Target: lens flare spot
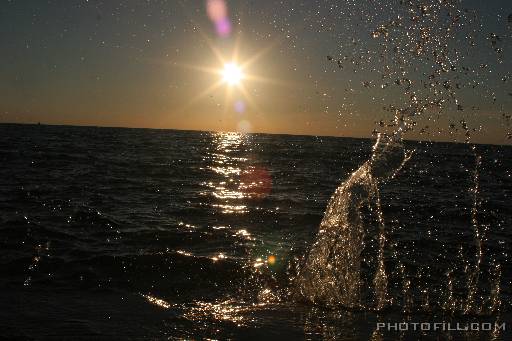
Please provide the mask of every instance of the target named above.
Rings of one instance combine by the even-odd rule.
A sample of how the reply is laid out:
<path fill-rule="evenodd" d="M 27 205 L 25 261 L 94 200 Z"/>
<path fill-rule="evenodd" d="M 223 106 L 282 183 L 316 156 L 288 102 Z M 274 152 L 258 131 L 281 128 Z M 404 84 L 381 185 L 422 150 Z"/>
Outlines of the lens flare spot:
<path fill-rule="evenodd" d="M 208 16 L 215 26 L 216 31 L 219 36 L 223 38 L 227 37 L 231 34 L 232 28 L 231 22 L 228 13 L 228 8 L 226 2 L 223 0 L 206 0 L 206 9 Z"/>
<path fill-rule="evenodd" d="M 207 0 L 206 4 L 207 6 L 207 13 L 209 17 L 213 22 L 217 22 L 227 17 L 228 13 L 226 3 L 222 0 Z"/>
<path fill-rule="evenodd" d="M 240 178 L 240 190 L 244 193 L 249 197 L 262 199 L 269 195 L 272 189 L 272 179 L 270 173 L 266 168 L 258 166 L 254 166 L 256 167 L 251 167 L 243 171 Z"/>
<path fill-rule="evenodd" d="M 239 113 L 241 113 L 245 112 L 245 108 L 246 108 L 245 104 L 243 100 L 237 100 L 234 105 L 235 111 Z"/>
<path fill-rule="evenodd" d="M 274 255 L 270 255 L 267 260 L 268 264 L 270 265 L 274 265 L 276 262 L 276 257 Z"/>
<path fill-rule="evenodd" d="M 232 30 L 232 26 L 230 20 L 227 18 L 225 18 L 221 20 L 216 22 L 215 25 L 217 33 L 219 36 L 224 38 L 229 36 L 230 35 Z"/>

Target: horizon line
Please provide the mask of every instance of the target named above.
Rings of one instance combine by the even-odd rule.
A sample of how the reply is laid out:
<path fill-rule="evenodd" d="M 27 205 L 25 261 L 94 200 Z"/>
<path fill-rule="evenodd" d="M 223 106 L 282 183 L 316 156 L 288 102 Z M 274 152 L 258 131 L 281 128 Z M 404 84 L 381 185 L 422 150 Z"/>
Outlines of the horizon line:
<path fill-rule="evenodd" d="M 173 131 L 194 132 L 217 133 L 233 133 L 253 135 L 282 135 L 287 136 L 318 137 L 339 138 L 372 140 L 377 138 L 376 137 L 348 136 L 316 134 L 299 134 L 287 133 L 257 132 L 246 132 L 222 130 L 204 130 L 192 129 L 170 128 L 141 127 L 119 126 L 98 125 L 80 124 L 48 123 L 6 122 L 0 122 L 0 125 L 15 125 L 38 126 L 72 127 L 74 127 L 112 129 L 130 129 L 153 130 L 168 130 Z M 469 142 L 442 140 L 427 140 L 410 138 L 402 140 L 409 142 L 438 143 L 468 144 L 469 145 L 481 145 L 498 146 L 511 147 L 512 143 L 510 144 L 491 143 Z"/>

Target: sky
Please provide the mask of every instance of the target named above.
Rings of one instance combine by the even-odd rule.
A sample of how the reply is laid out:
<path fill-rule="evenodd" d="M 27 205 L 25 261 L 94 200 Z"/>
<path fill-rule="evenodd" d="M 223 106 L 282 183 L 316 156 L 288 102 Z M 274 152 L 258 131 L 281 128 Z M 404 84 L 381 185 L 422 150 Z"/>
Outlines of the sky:
<path fill-rule="evenodd" d="M 340 1 L 336 0 L 286 1 L 253 0 L 223 1 L 226 11 L 220 19 L 208 11 L 209 2 L 201 0 L 87 0 L 3 0 L 0 5 L 0 93 L 0 123 L 32 123 L 251 132 L 368 137 L 377 131 L 393 129 L 394 108 L 406 108 L 416 95 L 446 101 L 440 113 L 434 113 L 429 109 L 414 119 L 416 125 L 407 138 L 463 142 L 471 131 L 471 142 L 510 144 L 512 104 L 512 57 L 512 3 L 508 1 L 492 1 L 461 0 L 457 7 L 468 24 L 450 39 L 435 31 L 429 1 Z M 449 77 L 442 74 L 429 89 L 429 75 L 435 66 L 431 58 L 442 45 L 447 42 L 446 60 L 450 60 Z M 222 69 L 230 61 L 242 66 L 243 80 L 234 86 L 223 81 Z M 417 56 L 406 50 L 423 38 L 424 52 L 416 50 Z M 448 19 L 441 17 L 436 20 L 455 22 L 454 31 L 458 30 L 459 20 L 455 15 Z M 423 17 L 411 29 L 415 10 Z M 228 26 L 219 29 L 217 20 L 228 20 Z M 426 26 L 431 36 L 420 38 Z M 404 90 L 404 80 L 414 85 Z M 404 21 L 398 25 L 392 24 L 396 18 Z"/>

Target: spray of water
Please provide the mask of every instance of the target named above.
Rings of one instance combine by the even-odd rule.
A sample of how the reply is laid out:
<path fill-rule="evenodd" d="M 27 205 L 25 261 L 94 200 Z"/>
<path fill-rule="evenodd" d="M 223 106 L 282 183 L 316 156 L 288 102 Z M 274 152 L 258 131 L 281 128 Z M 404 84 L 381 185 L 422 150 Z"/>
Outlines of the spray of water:
<path fill-rule="evenodd" d="M 418 125 L 418 120 L 425 116 L 430 121 L 442 116 L 444 111 L 454 109 L 459 112 L 464 112 L 464 107 L 458 91 L 479 85 L 484 88 L 485 81 L 480 71 L 464 65 L 465 59 L 478 35 L 478 29 L 474 28 L 477 16 L 473 13 L 463 9 L 458 1 L 400 1 L 401 5 L 391 11 L 392 18 L 377 25 L 371 33 L 372 38 L 380 40 L 378 58 L 381 63 L 381 89 L 396 86 L 402 92 L 397 101 L 388 107 L 394 111 L 394 118 L 389 124 L 381 123 L 381 127 L 392 128 L 389 134 L 379 133 L 370 158 L 346 179 L 336 190 L 329 202 L 316 238 L 296 279 L 295 287 L 297 296 L 306 301 L 326 306 L 343 306 L 348 308 L 381 310 L 390 304 L 400 301 L 403 312 L 415 310 L 430 311 L 434 305 L 449 313 L 477 314 L 498 312 L 500 305 L 500 265 L 495 263 L 490 271 L 492 275 L 491 289 L 487 297 L 479 291 L 481 286 L 485 236 L 488 228 L 478 221 L 479 203 L 479 175 L 482 159 L 475 153 L 475 168 L 473 174 L 471 221 L 475 250 L 473 262 L 469 262 L 464 255 L 460 255 L 462 262 L 467 265 L 464 287 L 467 293 L 465 298 L 455 292 L 462 280 L 456 269 L 448 269 L 446 273 L 447 286 L 441 294 L 426 286 L 418 289 L 422 296 L 422 302 L 416 307 L 407 267 L 402 263 L 387 236 L 385 219 L 382 212 L 379 186 L 387 180 L 393 178 L 414 153 L 404 148 L 403 138 Z M 363 253 L 368 226 L 365 222 L 363 211 L 366 207 L 374 217 L 378 227 L 378 247 L 372 284 L 363 281 L 362 274 Z M 385 254 L 386 249 L 390 250 L 402 279 L 401 300 L 390 296 L 388 288 L 389 273 L 386 269 Z M 460 122 L 467 143 L 475 129 L 468 128 L 468 124 L 463 118 Z M 341 69 L 347 57 L 337 59 L 328 55 L 328 60 L 336 62 Z M 500 63 L 502 50 L 496 47 L 499 39 L 493 38 L 493 44 Z M 365 292 L 370 288 L 373 292 L 372 301 L 365 300 Z M 485 87 L 486 91 L 495 99 L 494 92 Z M 371 87 L 374 81 L 367 81 L 364 86 Z M 367 54 L 369 61 L 373 55 L 369 50 Z M 358 65 L 365 67 L 363 57 Z M 458 47 L 462 42 L 467 43 L 467 47 Z M 434 303 L 430 297 L 437 297 L 438 301 Z"/>
<path fill-rule="evenodd" d="M 480 313 L 480 308 L 476 306 L 476 299 L 475 297 L 477 292 L 483 253 L 481 232 L 479 226 L 477 216 L 478 212 L 479 174 L 479 170 L 481 166 L 481 156 L 475 155 L 476 160 L 474 173 L 473 177 L 474 187 L 472 190 L 473 194 L 473 205 L 471 211 L 471 220 L 474 236 L 475 248 L 476 246 L 475 262 L 474 266 L 468 277 L 468 294 L 464 311 L 467 313 L 474 311 L 476 313 Z"/>
<path fill-rule="evenodd" d="M 374 147 L 371 159 L 365 163 L 337 188 L 328 205 L 315 242 L 297 280 L 298 293 L 301 297 L 314 303 L 331 306 L 340 305 L 350 308 L 364 308 L 361 298 L 361 252 L 364 246 L 365 228 L 363 222 L 362 209 L 365 205 L 376 217 L 379 227 L 379 247 L 377 263 L 377 270 L 374 277 L 373 284 L 375 291 L 375 308 L 380 309 L 384 308 L 388 300 L 387 295 L 387 276 L 384 264 L 384 249 L 386 244 L 385 225 L 380 203 L 379 183 L 395 176 L 412 154 L 405 150 L 399 134 L 392 136 L 379 135 Z"/>

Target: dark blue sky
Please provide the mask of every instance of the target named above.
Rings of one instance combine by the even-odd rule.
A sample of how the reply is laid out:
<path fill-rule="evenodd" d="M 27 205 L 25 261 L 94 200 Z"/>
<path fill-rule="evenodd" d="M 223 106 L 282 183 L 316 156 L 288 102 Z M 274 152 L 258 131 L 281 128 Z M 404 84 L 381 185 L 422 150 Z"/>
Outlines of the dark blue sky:
<path fill-rule="evenodd" d="M 0 122 L 42 122 L 46 123 L 215 130 L 239 130 L 261 132 L 353 136 L 370 136 L 374 129 L 383 130 L 393 115 L 390 106 L 407 107 L 411 91 L 433 98 L 450 97 L 439 114 L 427 112 L 419 118 L 411 138 L 464 141 L 464 121 L 477 142 L 506 143 L 512 109 L 511 48 L 512 30 L 508 18 L 512 11 L 512 1 L 460 1 L 456 7 L 462 13 L 464 25 L 453 39 L 438 40 L 449 43 L 449 57 L 458 56 L 451 66 L 450 76 L 428 90 L 428 75 L 434 64 L 431 54 L 415 57 L 407 48 L 416 41 L 418 31 L 408 29 L 413 16 L 404 18 L 414 11 L 424 15 L 415 28 L 429 22 L 429 1 L 227 1 L 234 32 L 227 38 L 218 38 L 206 13 L 204 1 L 129 0 L 125 1 L 80 1 L 4 0 L 0 6 L 0 90 L 4 98 L 0 104 Z M 235 50 L 239 51 L 238 63 L 243 64 L 257 56 L 244 72 L 255 77 L 243 81 L 243 90 L 223 85 L 198 97 L 219 80 L 219 75 L 203 71 L 208 68 L 221 70 L 223 66 L 214 51 L 218 51 L 228 62 Z M 413 89 L 405 90 L 399 79 L 383 78 L 384 66 L 401 69 L 393 58 L 398 55 L 406 59 L 406 78 L 413 82 Z M 372 32 L 399 16 L 405 24 L 390 28 L 387 55 L 382 55 L 383 37 L 372 37 Z M 430 52 L 434 51 L 431 39 L 425 41 Z M 437 88 L 447 90 L 442 94 L 435 92 Z M 453 19 L 437 18 L 439 22 L 458 19 Z M 235 104 L 243 102 L 242 110 Z"/>

